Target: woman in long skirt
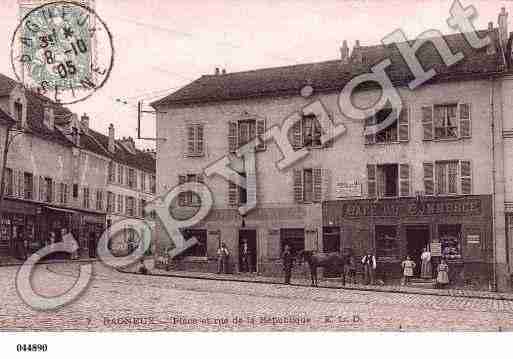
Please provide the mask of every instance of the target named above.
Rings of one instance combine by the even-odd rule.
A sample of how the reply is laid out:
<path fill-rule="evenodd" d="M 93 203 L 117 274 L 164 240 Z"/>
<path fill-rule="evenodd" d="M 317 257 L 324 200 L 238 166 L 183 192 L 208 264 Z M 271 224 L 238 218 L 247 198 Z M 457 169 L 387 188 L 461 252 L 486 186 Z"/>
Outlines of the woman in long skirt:
<path fill-rule="evenodd" d="M 431 254 L 427 247 L 426 247 L 421 255 L 421 278 L 428 279 L 432 279 L 432 273 Z"/>
<path fill-rule="evenodd" d="M 442 259 L 440 264 L 438 265 L 437 286 L 440 287 L 444 287 L 449 283 L 449 279 L 448 274 L 449 268 L 445 260 L 446 259 Z"/>

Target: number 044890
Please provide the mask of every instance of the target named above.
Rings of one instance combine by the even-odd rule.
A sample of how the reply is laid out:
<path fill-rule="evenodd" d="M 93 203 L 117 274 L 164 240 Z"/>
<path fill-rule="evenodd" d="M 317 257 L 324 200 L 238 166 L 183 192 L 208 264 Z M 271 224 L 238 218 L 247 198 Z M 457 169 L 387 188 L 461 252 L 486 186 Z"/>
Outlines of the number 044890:
<path fill-rule="evenodd" d="M 47 350 L 47 344 L 18 344 L 17 347 L 17 351 L 20 352 L 46 352 Z"/>

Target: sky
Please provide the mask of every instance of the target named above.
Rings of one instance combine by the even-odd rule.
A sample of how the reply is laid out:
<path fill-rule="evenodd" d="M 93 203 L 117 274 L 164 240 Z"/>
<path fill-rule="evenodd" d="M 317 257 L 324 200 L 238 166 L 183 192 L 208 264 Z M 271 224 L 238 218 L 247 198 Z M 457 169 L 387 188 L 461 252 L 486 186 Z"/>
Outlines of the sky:
<path fill-rule="evenodd" d="M 88 99 L 67 107 L 80 115 L 85 112 L 90 116 L 90 127 L 106 134 L 109 123 L 113 123 L 116 129 L 116 137 L 129 136 L 136 137 L 137 101 L 142 100 L 146 104 L 170 93 L 205 74 L 213 74 L 217 66 L 232 72 L 337 59 L 342 41 L 347 39 L 350 49 L 357 39 L 363 46 L 379 44 L 381 39 L 398 28 L 402 29 L 410 40 L 426 30 L 436 29 L 445 34 L 455 32 L 446 24 L 452 1 L 432 0 L 377 1 L 357 0 L 173 0 L 96 0 L 96 13 L 104 20 L 113 36 L 114 52 L 114 66 L 106 85 Z M 0 7 L 0 66 L 0 72 L 15 79 L 10 63 L 10 42 L 18 22 L 18 0 L 0 0 Z M 476 29 L 484 29 L 491 20 L 497 27 L 497 16 L 503 5 L 510 14 L 508 30 L 512 31 L 513 1 L 478 0 L 461 0 L 463 7 L 474 5 L 478 13 L 474 21 Z M 155 119 L 150 113 L 143 117 L 142 137 L 154 137 Z M 140 141 L 136 143 L 143 148 L 155 148 L 154 141 Z"/>

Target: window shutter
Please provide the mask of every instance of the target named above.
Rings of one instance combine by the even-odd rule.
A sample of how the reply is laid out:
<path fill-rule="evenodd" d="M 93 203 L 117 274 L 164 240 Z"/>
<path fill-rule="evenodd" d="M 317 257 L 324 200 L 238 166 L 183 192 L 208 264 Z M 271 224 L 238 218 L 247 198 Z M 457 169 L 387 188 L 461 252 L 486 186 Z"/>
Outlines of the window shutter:
<path fill-rule="evenodd" d="M 423 136 L 423 140 L 432 140 L 433 138 L 433 107 L 431 106 L 423 106 L 422 109 L 422 114 Z"/>
<path fill-rule="evenodd" d="M 459 133 L 461 138 L 470 138 L 471 136 L 471 109 L 470 104 L 466 103 L 461 103 L 463 104 L 459 104 L 459 123 L 460 129 Z"/>
<path fill-rule="evenodd" d="M 19 182 L 18 184 L 19 171 L 15 169 L 13 169 L 12 172 L 12 176 L 13 192 L 13 196 L 18 197 L 19 195 Z"/>
<path fill-rule="evenodd" d="M 51 201 L 54 202 L 58 202 L 57 191 L 57 182 L 53 180 L 52 181 L 52 196 Z"/>
<path fill-rule="evenodd" d="M 186 201 L 186 194 L 185 192 L 181 192 L 179 195 L 179 204 L 180 206 L 184 206 Z M 178 185 L 181 185 L 186 183 L 186 176 L 184 175 L 179 175 L 178 178 Z"/>
<path fill-rule="evenodd" d="M 189 155 L 193 155 L 195 152 L 195 140 L 194 142 L 195 135 L 194 126 L 189 124 L 187 126 L 187 154 Z"/>
<path fill-rule="evenodd" d="M 196 147 L 197 154 L 202 155 L 203 155 L 204 151 L 204 128 L 203 124 L 201 124 L 197 126 L 196 139 L 196 143 L 197 149 Z"/>
<path fill-rule="evenodd" d="M 426 195 L 433 195 L 434 193 L 434 166 L 433 162 L 424 162 L 423 164 L 424 180 L 424 190 Z"/>
<path fill-rule="evenodd" d="M 235 122 L 229 122 L 228 125 L 229 125 L 228 138 L 228 143 L 229 151 L 230 153 L 234 153 L 237 149 L 237 123 Z"/>
<path fill-rule="evenodd" d="M 40 176 L 39 177 L 39 200 L 43 202 L 46 201 L 46 184 L 44 180 L 44 177 Z"/>
<path fill-rule="evenodd" d="M 294 169 L 293 172 L 293 181 L 294 201 L 297 203 L 302 203 L 303 201 L 303 183 L 302 170 L 300 169 Z"/>
<path fill-rule="evenodd" d="M 303 119 L 301 118 L 296 121 L 292 127 L 292 145 L 294 149 L 299 149 L 303 147 L 302 132 L 302 125 Z"/>
<path fill-rule="evenodd" d="M 399 164 L 400 182 L 400 196 L 404 197 L 408 197 L 410 194 L 410 168 L 409 164 L 405 163 L 403 164 Z"/>
<path fill-rule="evenodd" d="M 239 203 L 239 197 L 238 199 L 239 193 L 239 189 L 238 185 L 233 182 L 231 181 L 232 180 L 228 181 L 228 203 L 230 207 L 237 207 Z"/>
<path fill-rule="evenodd" d="M 376 165 L 374 164 L 368 164 L 367 167 L 367 185 L 368 197 L 371 198 L 375 198 L 377 194 L 376 193 Z"/>
<path fill-rule="evenodd" d="M 322 200 L 328 200 L 330 195 L 329 191 L 330 187 L 329 189 L 330 174 L 330 170 L 326 168 L 323 168 L 322 171 Z"/>
<path fill-rule="evenodd" d="M 262 139 L 264 135 L 266 128 L 266 120 L 264 119 L 260 119 L 262 120 L 257 120 L 256 127 L 256 134 L 260 141 L 256 148 L 257 151 L 264 151 L 266 148 L 266 143 Z"/>
<path fill-rule="evenodd" d="M 196 178 L 197 182 L 202 183 L 204 183 L 204 177 L 202 173 L 198 174 L 197 174 Z"/>
<path fill-rule="evenodd" d="M 471 162 L 469 161 L 460 161 L 460 167 L 461 189 L 461 193 L 464 194 L 471 194 L 472 192 L 472 177 Z"/>
<path fill-rule="evenodd" d="M 314 168 L 312 169 L 313 179 L 313 202 L 321 202 L 322 200 L 322 169 L 320 168 Z"/>
<path fill-rule="evenodd" d="M 22 198 L 24 198 L 25 194 L 24 173 L 24 171 L 19 171 L 18 182 L 19 192 L 19 196 Z"/>
<path fill-rule="evenodd" d="M 372 126 L 376 124 L 376 118 L 374 115 L 366 119 L 365 120 L 365 124 L 364 131 L 368 128 L 366 127 Z M 371 134 L 369 134 L 365 135 L 365 144 L 367 145 L 376 143 L 375 142 L 375 133 Z"/>
<path fill-rule="evenodd" d="M 39 182 L 38 180 L 39 178 L 40 177 L 34 174 L 33 181 L 33 199 L 37 201 L 39 198 L 39 194 L 38 194 L 40 190 Z"/>
<path fill-rule="evenodd" d="M 405 106 L 404 106 L 401 111 L 399 117 L 398 123 L 399 129 L 399 141 L 401 142 L 405 142 L 409 141 L 409 130 L 410 116 L 411 112 L 409 108 Z"/>

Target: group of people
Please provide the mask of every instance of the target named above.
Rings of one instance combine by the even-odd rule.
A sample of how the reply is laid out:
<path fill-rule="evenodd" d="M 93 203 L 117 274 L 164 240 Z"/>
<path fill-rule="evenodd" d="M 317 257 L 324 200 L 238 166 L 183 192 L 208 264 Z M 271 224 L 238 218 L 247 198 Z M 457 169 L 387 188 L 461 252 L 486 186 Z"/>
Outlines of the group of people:
<path fill-rule="evenodd" d="M 421 262 L 420 277 L 424 279 L 433 279 L 433 268 L 432 257 L 430 252 L 426 246 L 423 251 L 420 258 Z M 449 268 L 446 260 L 442 257 L 440 261 L 436 267 L 436 285 L 441 288 L 447 286 L 449 283 Z M 402 262 L 403 278 L 403 284 L 406 285 L 410 283 L 411 279 L 414 275 L 414 270 L 417 264 L 412 260 L 410 256 L 407 256 L 405 260 Z"/>

